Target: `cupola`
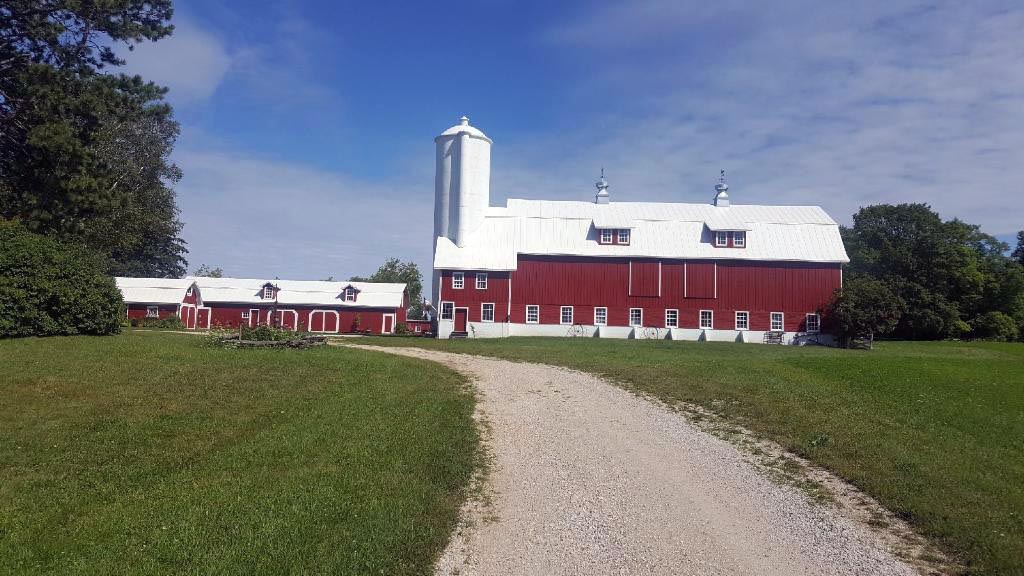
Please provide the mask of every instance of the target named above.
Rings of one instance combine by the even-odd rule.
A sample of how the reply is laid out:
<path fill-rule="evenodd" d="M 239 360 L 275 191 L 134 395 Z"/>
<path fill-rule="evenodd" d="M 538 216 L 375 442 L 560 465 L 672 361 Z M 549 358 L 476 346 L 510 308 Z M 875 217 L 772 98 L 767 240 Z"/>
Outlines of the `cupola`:
<path fill-rule="evenodd" d="M 719 183 L 715 185 L 716 194 L 713 201 L 713 204 L 718 207 L 728 207 L 730 203 L 728 192 L 729 187 L 725 182 L 725 170 L 723 169 L 720 173 L 720 179 Z"/>

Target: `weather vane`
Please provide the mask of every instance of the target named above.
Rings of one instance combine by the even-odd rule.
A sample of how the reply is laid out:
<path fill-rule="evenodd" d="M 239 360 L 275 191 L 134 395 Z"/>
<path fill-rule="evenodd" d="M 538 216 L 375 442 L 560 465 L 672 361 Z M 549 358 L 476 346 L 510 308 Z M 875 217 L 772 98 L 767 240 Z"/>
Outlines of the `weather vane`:
<path fill-rule="evenodd" d="M 720 183 L 724 183 L 725 179 L 725 171 L 723 168 L 720 172 Z"/>

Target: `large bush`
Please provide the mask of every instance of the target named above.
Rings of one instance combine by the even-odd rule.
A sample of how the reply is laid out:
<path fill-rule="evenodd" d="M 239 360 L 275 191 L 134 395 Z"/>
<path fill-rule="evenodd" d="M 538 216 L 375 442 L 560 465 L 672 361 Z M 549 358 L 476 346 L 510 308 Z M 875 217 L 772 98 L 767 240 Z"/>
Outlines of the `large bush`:
<path fill-rule="evenodd" d="M 119 332 L 119 312 L 124 303 L 112 277 L 106 275 L 106 261 L 81 247 L 66 244 L 29 232 L 18 223 L 0 219 L 0 337 L 38 336 L 84 334 L 110 334 Z"/>
<path fill-rule="evenodd" d="M 828 329 L 836 334 L 844 346 L 850 346 L 857 340 L 865 339 L 870 341 L 879 336 L 891 333 L 900 321 L 903 311 L 903 304 L 900 300 L 885 283 L 866 276 L 852 276 L 845 281 L 842 289 L 836 291 L 827 313 Z"/>
<path fill-rule="evenodd" d="M 1011 341 L 1016 340 L 1019 336 L 1018 326 L 1014 319 L 1000 312 L 992 311 L 983 314 L 976 318 L 972 323 L 973 330 L 972 335 L 977 338 L 1001 341 Z"/>

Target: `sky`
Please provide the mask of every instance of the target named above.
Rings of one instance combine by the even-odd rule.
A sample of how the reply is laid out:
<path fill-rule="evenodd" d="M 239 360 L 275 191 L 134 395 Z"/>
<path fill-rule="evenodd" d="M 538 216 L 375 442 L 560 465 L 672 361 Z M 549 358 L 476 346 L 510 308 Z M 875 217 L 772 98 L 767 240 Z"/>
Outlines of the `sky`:
<path fill-rule="evenodd" d="M 176 0 L 172 37 L 125 52 L 127 69 L 165 86 L 183 131 L 172 157 L 185 173 L 177 188 L 191 272 L 201 264 L 220 267 L 230 276 L 317 279 L 370 275 L 388 256 L 416 262 L 429 282 L 431 267 L 434 137 L 466 115 L 493 140 L 491 204 L 503 205 L 506 198 L 592 200 L 595 180 L 604 166 L 613 201 L 710 202 L 720 169 L 726 169 L 733 204 L 820 205 L 843 225 L 859 207 L 877 203 L 927 202 L 945 218 L 958 217 L 1008 241 L 1024 226 L 1024 9 L 1020 0 L 805 2 L 647 0 L 597 1 L 346 2 L 285 0 Z"/>

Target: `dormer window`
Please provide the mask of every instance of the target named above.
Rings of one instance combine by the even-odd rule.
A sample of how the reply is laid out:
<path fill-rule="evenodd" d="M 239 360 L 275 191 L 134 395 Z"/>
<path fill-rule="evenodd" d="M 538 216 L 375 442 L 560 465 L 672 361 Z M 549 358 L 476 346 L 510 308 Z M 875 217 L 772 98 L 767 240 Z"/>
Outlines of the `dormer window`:
<path fill-rule="evenodd" d="M 357 294 L 355 289 L 350 287 L 345 289 L 344 296 L 344 302 L 355 302 Z"/>
<path fill-rule="evenodd" d="M 618 244 L 630 244 L 630 229 L 620 229 L 618 232 Z"/>
<path fill-rule="evenodd" d="M 733 247 L 738 248 L 745 248 L 745 231 L 734 231 L 733 234 Z"/>
<path fill-rule="evenodd" d="M 718 247 L 728 247 L 728 233 L 723 231 L 716 231 L 715 234 L 715 245 Z"/>
<path fill-rule="evenodd" d="M 275 290 L 274 285 L 268 284 L 263 287 L 262 295 L 262 299 L 273 299 L 275 294 Z"/>
<path fill-rule="evenodd" d="M 605 244 L 611 244 L 613 241 L 613 230 L 609 229 L 602 229 L 600 232 L 600 243 Z"/>

